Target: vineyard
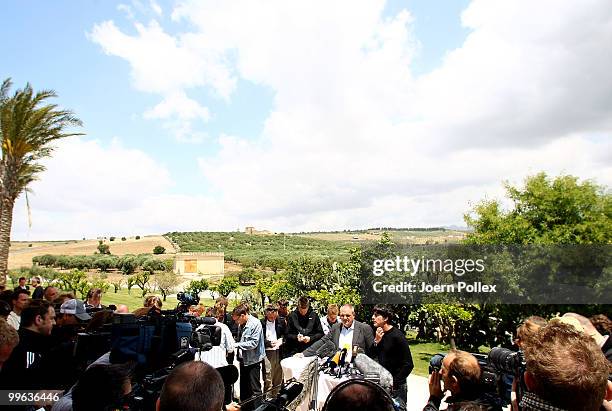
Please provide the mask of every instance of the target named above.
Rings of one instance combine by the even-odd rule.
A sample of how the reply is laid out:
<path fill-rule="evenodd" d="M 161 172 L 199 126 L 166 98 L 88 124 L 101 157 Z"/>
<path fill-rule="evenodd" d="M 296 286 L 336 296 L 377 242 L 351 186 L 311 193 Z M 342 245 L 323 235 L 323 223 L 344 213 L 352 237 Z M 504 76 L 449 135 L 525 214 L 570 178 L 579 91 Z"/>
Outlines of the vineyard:
<path fill-rule="evenodd" d="M 225 252 L 225 261 L 232 261 L 247 265 L 262 264 L 263 261 L 274 259 L 290 260 L 302 257 L 343 261 L 348 258 L 350 249 L 356 245 L 350 241 L 333 241 L 310 238 L 294 235 L 277 234 L 273 235 L 251 235 L 238 232 L 172 232 L 165 235 L 180 247 L 181 252 Z"/>

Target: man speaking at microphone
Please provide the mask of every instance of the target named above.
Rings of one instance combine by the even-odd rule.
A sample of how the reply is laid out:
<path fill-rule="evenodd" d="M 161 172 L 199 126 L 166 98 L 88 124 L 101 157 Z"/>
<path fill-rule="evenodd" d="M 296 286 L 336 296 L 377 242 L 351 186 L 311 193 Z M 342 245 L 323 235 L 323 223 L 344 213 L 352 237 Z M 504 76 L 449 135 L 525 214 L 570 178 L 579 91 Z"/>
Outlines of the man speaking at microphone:
<path fill-rule="evenodd" d="M 393 382 L 392 397 L 400 399 L 405 403 L 407 402 L 407 378 L 414 366 L 407 338 L 403 332 L 393 325 L 395 315 L 391 309 L 385 306 L 378 305 L 374 307 L 372 318 L 373 324 L 376 328 L 376 332 L 372 352 L 372 357 L 378 360 L 378 363 L 390 372 L 393 377 Z"/>
<path fill-rule="evenodd" d="M 354 306 L 345 303 L 340 309 L 340 316 L 341 323 L 333 325 L 330 332 L 303 352 L 303 356 L 312 356 L 317 355 L 322 357 L 328 355 L 330 343 L 334 345 L 336 350 L 347 349 L 346 362 L 350 361 L 352 357 L 352 353 L 355 347 L 364 352 L 369 354 L 374 342 L 374 337 L 372 328 L 368 325 L 355 320 Z"/>

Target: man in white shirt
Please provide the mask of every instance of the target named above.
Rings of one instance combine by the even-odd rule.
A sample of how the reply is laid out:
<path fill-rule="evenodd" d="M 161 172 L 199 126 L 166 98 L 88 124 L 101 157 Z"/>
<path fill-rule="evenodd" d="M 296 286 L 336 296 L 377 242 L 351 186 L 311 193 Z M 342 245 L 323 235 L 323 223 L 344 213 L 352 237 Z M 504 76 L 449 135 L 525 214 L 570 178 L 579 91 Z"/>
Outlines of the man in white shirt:
<path fill-rule="evenodd" d="M 338 316 L 339 310 L 338 305 L 334 304 L 329 304 L 327 308 L 327 316 L 321 317 L 321 322 L 324 334 L 328 334 L 331 329 L 335 324 L 340 323 L 340 320 Z"/>
<path fill-rule="evenodd" d="M 13 308 L 8 317 L 7 322 L 17 330 L 19 330 L 21 321 L 21 313 L 28 303 L 30 292 L 26 290 L 19 288 L 13 292 L 12 300 L 12 304 Z"/>
<path fill-rule="evenodd" d="M 282 345 L 286 334 L 286 323 L 278 317 L 278 306 L 270 304 L 265 309 L 265 319 L 261 320 L 264 333 L 266 353 L 266 357 L 264 360 L 265 367 L 264 384 L 264 390 L 267 391 L 270 387 L 275 387 L 281 384 L 283 380 L 282 368 L 280 362 L 283 357 Z M 276 388 L 271 392 L 274 396 L 279 392 L 280 388 Z"/>
<path fill-rule="evenodd" d="M 356 347 L 363 352 L 368 353 L 372 347 L 374 340 L 374 335 L 371 327 L 354 319 L 355 315 L 354 308 L 351 304 L 345 304 L 340 309 L 340 317 L 341 323 L 333 326 L 329 333 L 303 352 L 303 356 L 314 356 L 312 355 L 325 356 L 327 349 L 327 341 L 331 341 L 337 349 L 347 348 L 347 355 L 346 360 L 350 361 L 353 349 Z"/>
<path fill-rule="evenodd" d="M 219 346 L 214 346 L 211 350 L 199 352 L 194 359 L 205 362 L 216 368 L 226 366 L 228 366 L 227 355 L 234 352 L 234 340 L 229 327 L 225 324 L 219 321 L 218 317 L 219 311 L 217 307 L 212 307 L 211 316 L 215 318 L 216 322 L 214 325 L 221 328 L 221 342 Z M 204 329 L 205 325 L 200 325 L 196 330 Z M 223 316 L 223 312 L 221 312 L 221 316 Z"/>

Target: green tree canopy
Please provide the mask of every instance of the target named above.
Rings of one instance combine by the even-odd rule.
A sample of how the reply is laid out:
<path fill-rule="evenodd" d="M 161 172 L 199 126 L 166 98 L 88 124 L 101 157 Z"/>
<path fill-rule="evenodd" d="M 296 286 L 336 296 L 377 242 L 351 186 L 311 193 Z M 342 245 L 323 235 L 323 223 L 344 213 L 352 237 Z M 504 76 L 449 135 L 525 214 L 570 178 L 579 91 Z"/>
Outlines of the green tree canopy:
<path fill-rule="evenodd" d="M 466 242 L 473 244 L 609 244 L 612 240 L 612 194 L 605 188 L 590 181 L 579 181 L 577 177 L 567 175 L 550 179 L 544 172 L 526 178 L 523 189 L 505 183 L 506 194 L 513 206 L 508 210 L 504 210 L 499 200 L 484 201 L 476 205 L 471 213 L 464 216 L 466 222 L 474 231 L 467 236 Z"/>

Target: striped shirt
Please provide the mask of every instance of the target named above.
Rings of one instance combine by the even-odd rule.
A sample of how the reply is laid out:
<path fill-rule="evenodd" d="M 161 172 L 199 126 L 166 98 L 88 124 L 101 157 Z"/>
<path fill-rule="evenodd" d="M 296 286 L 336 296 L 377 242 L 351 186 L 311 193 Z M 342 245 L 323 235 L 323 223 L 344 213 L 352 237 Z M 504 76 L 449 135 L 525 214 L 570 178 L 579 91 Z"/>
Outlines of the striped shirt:
<path fill-rule="evenodd" d="M 221 327 L 221 342 L 219 346 L 215 346 L 210 350 L 196 353 L 195 360 L 207 363 L 215 368 L 226 366 L 228 365 L 226 354 L 234 351 L 234 340 L 228 325 L 216 321 L 215 326 Z M 205 325 L 201 325 L 197 329 L 202 329 Z"/>

